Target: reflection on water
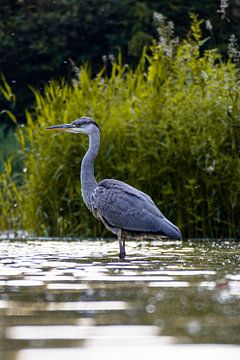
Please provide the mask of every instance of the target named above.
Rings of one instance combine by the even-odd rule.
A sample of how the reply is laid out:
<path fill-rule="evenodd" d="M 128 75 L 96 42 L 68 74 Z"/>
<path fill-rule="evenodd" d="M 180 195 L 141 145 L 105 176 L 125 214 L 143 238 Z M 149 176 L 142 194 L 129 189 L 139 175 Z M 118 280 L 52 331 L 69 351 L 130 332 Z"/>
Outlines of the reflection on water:
<path fill-rule="evenodd" d="M 29 240 L 24 242 L 0 242 L 0 360 L 95 359 L 118 359 L 134 357 L 140 359 L 191 359 L 197 355 L 213 359 L 240 359 L 240 244 L 233 242 L 191 242 L 157 241 L 149 243 L 145 241 L 138 243 L 134 241 L 128 242 L 128 256 L 125 261 L 119 261 L 116 255 L 118 245 L 116 241 L 87 240 L 83 241 L 52 241 Z"/>

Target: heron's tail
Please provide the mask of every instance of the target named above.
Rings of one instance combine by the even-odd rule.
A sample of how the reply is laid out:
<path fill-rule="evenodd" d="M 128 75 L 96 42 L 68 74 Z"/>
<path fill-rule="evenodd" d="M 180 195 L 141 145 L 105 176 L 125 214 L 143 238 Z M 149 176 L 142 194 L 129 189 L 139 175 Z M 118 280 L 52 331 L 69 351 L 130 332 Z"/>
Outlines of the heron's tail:
<path fill-rule="evenodd" d="M 164 219 L 162 219 L 162 223 L 161 230 L 163 233 L 165 235 L 172 238 L 182 240 L 182 236 L 181 232 L 177 226 L 176 226 L 172 223 L 166 218 L 164 216 Z"/>

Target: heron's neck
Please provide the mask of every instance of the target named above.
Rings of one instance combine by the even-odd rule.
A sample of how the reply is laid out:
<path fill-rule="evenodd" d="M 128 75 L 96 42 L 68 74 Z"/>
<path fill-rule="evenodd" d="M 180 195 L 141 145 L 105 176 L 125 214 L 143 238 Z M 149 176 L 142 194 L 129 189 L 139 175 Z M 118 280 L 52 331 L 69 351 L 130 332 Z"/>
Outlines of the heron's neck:
<path fill-rule="evenodd" d="M 92 202 L 92 198 L 91 196 L 93 192 L 97 185 L 97 183 L 94 174 L 94 161 L 98 153 L 99 148 L 100 144 L 100 133 L 98 129 L 96 128 L 89 136 L 89 147 L 82 161 L 81 166 L 81 172 L 80 176 L 81 180 L 81 189 L 83 198 L 85 203 L 86 203 L 87 207 L 91 209 Z"/>

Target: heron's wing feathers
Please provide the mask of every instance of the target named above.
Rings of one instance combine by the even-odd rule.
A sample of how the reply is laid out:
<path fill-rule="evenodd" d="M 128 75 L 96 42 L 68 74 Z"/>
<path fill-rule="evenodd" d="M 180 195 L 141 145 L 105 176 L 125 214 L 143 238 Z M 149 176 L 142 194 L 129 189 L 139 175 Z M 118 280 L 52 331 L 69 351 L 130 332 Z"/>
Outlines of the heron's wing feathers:
<path fill-rule="evenodd" d="M 172 225 L 163 215 L 148 195 L 120 181 L 108 179 L 100 181 L 93 194 L 93 208 L 96 215 L 103 219 L 113 227 L 131 231 L 148 232 L 157 232 L 168 235 L 165 230 L 166 225 L 166 221 Z"/>

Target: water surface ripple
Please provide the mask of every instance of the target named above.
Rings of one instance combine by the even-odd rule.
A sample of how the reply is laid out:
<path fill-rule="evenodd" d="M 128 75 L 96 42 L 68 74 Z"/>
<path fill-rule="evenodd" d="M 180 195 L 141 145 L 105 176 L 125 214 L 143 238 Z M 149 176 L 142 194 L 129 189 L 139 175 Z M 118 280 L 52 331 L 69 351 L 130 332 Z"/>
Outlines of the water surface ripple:
<path fill-rule="evenodd" d="M 116 241 L 97 240 L 67 241 L 61 239 L 47 240 L 32 239 L 23 241 L 0 241 L 0 360 L 36 360 L 59 359 L 77 360 L 133 358 L 154 360 L 159 359 L 191 359 L 196 355 L 213 359 L 240 359 L 240 244 L 232 241 L 190 241 L 186 242 L 174 241 L 131 241 L 127 243 L 127 258 L 120 262 L 117 256 L 118 246 Z"/>

